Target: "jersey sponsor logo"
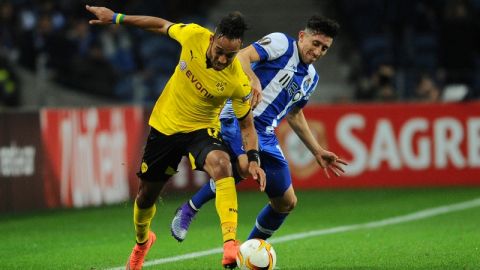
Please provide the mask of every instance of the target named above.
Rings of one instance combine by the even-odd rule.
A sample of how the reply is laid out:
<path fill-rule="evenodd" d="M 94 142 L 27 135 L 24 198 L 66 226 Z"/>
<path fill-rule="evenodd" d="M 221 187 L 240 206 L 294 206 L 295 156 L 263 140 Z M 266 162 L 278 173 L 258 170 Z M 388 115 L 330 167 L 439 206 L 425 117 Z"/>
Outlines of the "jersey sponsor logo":
<path fill-rule="evenodd" d="M 286 88 L 290 96 L 295 96 L 295 95 L 300 88 L 300 86 L 294 81 L 293 80 L 287 88 Z"/>
<path fill-rule="evenodd" d="M 271 43 L 271 38 L 269 37 L 263 37 L 263 38 L 257 41 L 257 43 L 263 46 L 265 46 Z"/>
<path fill-rule="evenodd" d="M 185 73 L 188 79 L 199 92 L 199 93 L 205 97 L 210 99 L 214 98 L 214 95 L 211 94 L 198 79 L 190 70 L 187 70 Z"/>
<path fill-rule="evenodd" d="M 301 91 L 297 91 L 293 96 L 292 101 L 295 102 L 301 99 L 302 95 Z"/>

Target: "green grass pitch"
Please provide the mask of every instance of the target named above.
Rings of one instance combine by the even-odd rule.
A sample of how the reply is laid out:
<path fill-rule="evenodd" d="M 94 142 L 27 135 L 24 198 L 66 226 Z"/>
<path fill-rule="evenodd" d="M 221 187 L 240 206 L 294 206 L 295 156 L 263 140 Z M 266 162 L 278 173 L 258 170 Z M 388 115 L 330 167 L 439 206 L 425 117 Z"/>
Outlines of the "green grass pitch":
<path fill-rule="evenodd" d="M 480 204 L 460 209 L 452 208 L 455 204 L 480 198 L 480 188 L 437 188 L 433 189 L 393 189 L 297 191 L 298 205 L 282 227 L 271 240 L 277 253 L 277 269 L 327 269 L 331 270 L 412 269 L 480 269 Z M 0 215 L 0 269 L 122 269 L 134 243 L 131 202 L 114 206 L 76 210 L 61 210 L 14 215 Z M 218 219 L 212 202 L 206 205 L 194 221 L 184 243 L 178 243 L 170 236 L 169 225 L 176 207 L 186 200 L 187 196 L 166 194 L 158 205 L 152 228 L 157 234 L 157 241 L 148 254 L 146 269 L 220 269 L 221 254 L 217 253 L 165 263 L 161 259 L 202 251 L 210 251 L 221 247 L 221 237 Z M 256 215 L 266 202 L 266 196 L 258 192 L 240 192 L 239 197 L 239 239 L 244 241 L 254 223 Z M 405 216 L 423 210 L 436 208 L 446 206 L 446 211 L 435 212 L 422 218 L 405 218 Z M 400 218 L 391 224 L 379 222 L 396 216 Z M 315 236 L 303 238 L 299 234 L 317 231 Z M 364 224 L 377 224 L 372 227 Z"/>

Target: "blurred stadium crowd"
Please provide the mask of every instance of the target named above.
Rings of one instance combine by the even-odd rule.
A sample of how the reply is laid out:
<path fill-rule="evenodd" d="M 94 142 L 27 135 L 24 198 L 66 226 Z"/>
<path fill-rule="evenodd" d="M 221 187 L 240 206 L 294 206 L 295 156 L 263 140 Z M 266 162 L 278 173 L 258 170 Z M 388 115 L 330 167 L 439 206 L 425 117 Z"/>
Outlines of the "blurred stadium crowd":
<path fill-rule="evenodd" d="M 351 40 L 345 50 L 347 58 L 354 58 L 351 64 L 355 67 L 350 78 L 355 85 L 354 99 L 364 101 L 372 100 L 385 101 L 400 100 L 437 101 L 441 99 L 443 94 L 446 100 L 448 93 L 464 92 L 466 98 L 478 98 L 480 94 L 480 0 L 358 0 L 352 1 L 342 0 L 335 2 L 335 8 L 341 21 Z"/>
<path fill-rule="evenodd" d="M 342 26 L 342 36 L 347 42 L 340 43 L 342 59 L 350 66 L 350 82 L 353 86 L 352 101 L 395 101 L 399 100 L 440 101 L 447 91 L 460 92 L 463 98 L 479 98 L 480 91 L 480 0 L 338 0 L 329 2 L 332 9 L 325 14 L 338 20 Z M 88 23 L 89 15 L 84 9 L 85 1 L 73 0 L 0 0 L 0 106 L 21 106 L 19 95 L 21 84 L 15 73 L 14 65 L 33 72 L 46 71 L 47 79 L 77 90 L 122 101 L 148 104 L 154 102 L 176 65 L 180 47 L 173 41 L 165 37 L 155 36 L 140 30 L 126 27 L 90 27 Z M 128 0 L 124 1 L 91 1 L 91 5 L 104 5 L 124 13 L 160 16 L 173 21 L 194 22 L 209 26 L 208 12 L 219 0 L 173 0 L 151 1 Z"/>
<path fill-rule="evenodd" d="M 127 13 L 158 16 L 186 22 L 206 23 L 206 9 L 217 0 L 191 0 L 177 1 L 173 0 L 151 1 L 92 1 L 88 2 L 75 0 L 14 0 L 6 1 L 0 0 L 0 67 L 10 70 L 10 74 L 14 73 L 10 67 L 12 63 L 35 72 L 47 70 L 48 78 L 71 88 L 124 101 L 131 101 L 136 98 L 148 101 L 155 100 L 176 64 L 180 47 L 169 38 L 152 35 L 141 30 L 124 27 L 92 27 L 87 24 L 91 16 L 85 9 L 85 4 L 104 6 Z M 19 105 L 18 92 L 2 88 L 2 98 L 7 105 L 14 106 Z M 134 97 L 133 93 L 142 93 L 141 97 Z"/>

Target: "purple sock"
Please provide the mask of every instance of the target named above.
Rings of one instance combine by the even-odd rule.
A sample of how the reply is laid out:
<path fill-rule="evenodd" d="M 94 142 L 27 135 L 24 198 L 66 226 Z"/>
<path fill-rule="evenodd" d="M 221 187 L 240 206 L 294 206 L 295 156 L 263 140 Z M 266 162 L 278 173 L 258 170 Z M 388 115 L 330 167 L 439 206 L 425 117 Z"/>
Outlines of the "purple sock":
<path fill-rule="evenodd" d="M 215 198 L 216 194 L 212 189 L 212 186 L 214 190 L 213 180 L 209 179 L 211 180 L 204 185 L 203 185 L 200 190 L 195 193 L 191 199 L 191 201 L 193 205 L 196 209 L 194 210 L 199 210 L 205 203 Z"/>

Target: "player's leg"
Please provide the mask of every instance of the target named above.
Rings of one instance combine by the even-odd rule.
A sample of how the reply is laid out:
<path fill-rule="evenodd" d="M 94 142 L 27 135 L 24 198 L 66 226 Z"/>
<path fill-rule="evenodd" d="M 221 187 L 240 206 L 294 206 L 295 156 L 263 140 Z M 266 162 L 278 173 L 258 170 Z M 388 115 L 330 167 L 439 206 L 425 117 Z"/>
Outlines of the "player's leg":
<path fill-rule="evenodd" d="M 267 182 L 265 191 L 271 200 L 261 211 L 257 217 L 256 222 L 248 238 L 249 239 L 256 238 L 267 239 L 282 225 L 288 215 L 294 208 L 297 200 L 291 183 L 290 171 L 286 160 L 278 147 L 276 146 L 265 146 L 261 153 L 262 167 L 265 170 Z"/>
<path fill-rule="evenodd" d="M 222 261 L 223 266 L 227 268 L 236 267 L 236 263 L 235 259 L 237 250 L 236 236 L 238 215 L 237 211 L 238 207 L 236 189 L 229 155 L 226 147 L 219 138 L 219 132 L 213 129 L 200 130 L 195 132 L 195 137 L 187 148 L 193 168 L 202 170 L 208 173 L 212 179 L 214 179 L 216 188 L 215 205 L 219 216 L 224 244 L 224 253 Z"/>
<path fill-rule="evenodd" d="M 190 226 L 194 218 L 204 204 L 216 198 L 216 190 L 215 181 L 211 178 L 208 182 L 203 185 L 192 197 L 192 198 L 180 206 L 176 211 L 172 220 L 171 225 L 171 234 L 177 241 L 182 242 L 186 237 Z M 239 182 L 244 179 L 238 175 L 238 173 L 234 173 L 235 183 Z M 233 163 L 233 171 L 235 172 L 238 165 L 236 165 L 238 162 Z M 245 158 L 245 163 L 247 158 L 245 154 L 241 156 Z"/>
<path fill-rule="evenodd" d="M 141 269 L 146 255 L 156 239 L 155 235 L 150 229 L 150 225 L 156 211 L 155 203 L 165 183 L 172 175 L 176 173 L 176 169 L 181 159 L 181 152 L 175 148 L 175 138 L 171 136 L 166 136 L 153 129 L 152 129 L 147 140 L 140 170 L 137 174 L 140 179 L 139 187 L 134 204 L 133 218 L 136 235 L 136 243 L 129 258 L 126 269 Z"/>
<path fill-rule="evenodd" d="M 139 190 L 134 204 L 133 218 L 136 236 L 136 243 L 129 257 L 127 264 L 126 269 L 141 269 L 146 256 L 149 250 L 156 240 L 156 236 L 150 229 L 150 225 L 156 211 L 155 202 L 164 184 L 162 183 L 151 182 L 140 180 Z"/>
<path fill-rule="evenodd" d="M 179 241 L 183 241 L 186 237 L 190 225 L 194 217 L 204 204 L 216 197 L 215 180 L 211 179 L 205 184 L 194 194 L 192 198 L 177 209 L 171 224 L 171 228 L 172 236 Z M 241 135 L 237 120 L 233 118 L 231 119 L 222 119 L 221 122 L 222 126 L 221 127 L 222 132 L 221 135 L 223 142 L 226 146 L 231 156 L 231 160 L 237 160 L 237 162 L 233 162 L 233 170 L 235 181 L 237 182 L 244 178 L 237 168 L 244 168 L 243 171 L 247 171 L 247 158 L 242 148 Z"/>
<path fill-rule="evenodd" d="M 247 158 L 243 149 L 241 133 L 238 122 L 235 118 L 229 118 L 227 119 L 221 119 L 221 137 L 223 142 L 226 146 L 231 156 L 231 159 L 234 166 L 233 167 L 234 178 L 238 181 L 247 177 L 245 175 L 241 170 L 242 166 L 244 167 L 247 162 Z M 211 181 L 203 186 L 192 198 L 189 203 L 191 207 L 197 210 L 201 208 L 203 204 L 207 202 L 215 197 L 215 188 L 214 181 L 212 178 Z M 238 161 L 234 163 L 233 161 Z"/>
<path fill-rule="evenodd" d="M 215 198 L 216 187 L 215 186 L 215 182 L 212 178 L 200 188 L 200 190 L 195 193 L 189 201 L 188 204 L 194 211 L 198 211 L 203 205 L 214 198 Z M 248 162 L 246 154 L 241 154 L 243 155 L 238 156 L 236 162 L 232 160 L 232 167 L 234 179 L 236 184 L 247 177 L 248 173 Z"/>
<path fill-rule="evenodd" d="M 284 196 L 274 198 L 270 198 L 270 203 L 265 206 L 262 210 L 257 217 L 255 226 L 248 237 L 248 239 L 257 238 L 266 239 L 272 236 L 274 232 L 278 230 L 295 206 L 297 200 L 292 186 L 290 186 L 284 194 Z"/>

